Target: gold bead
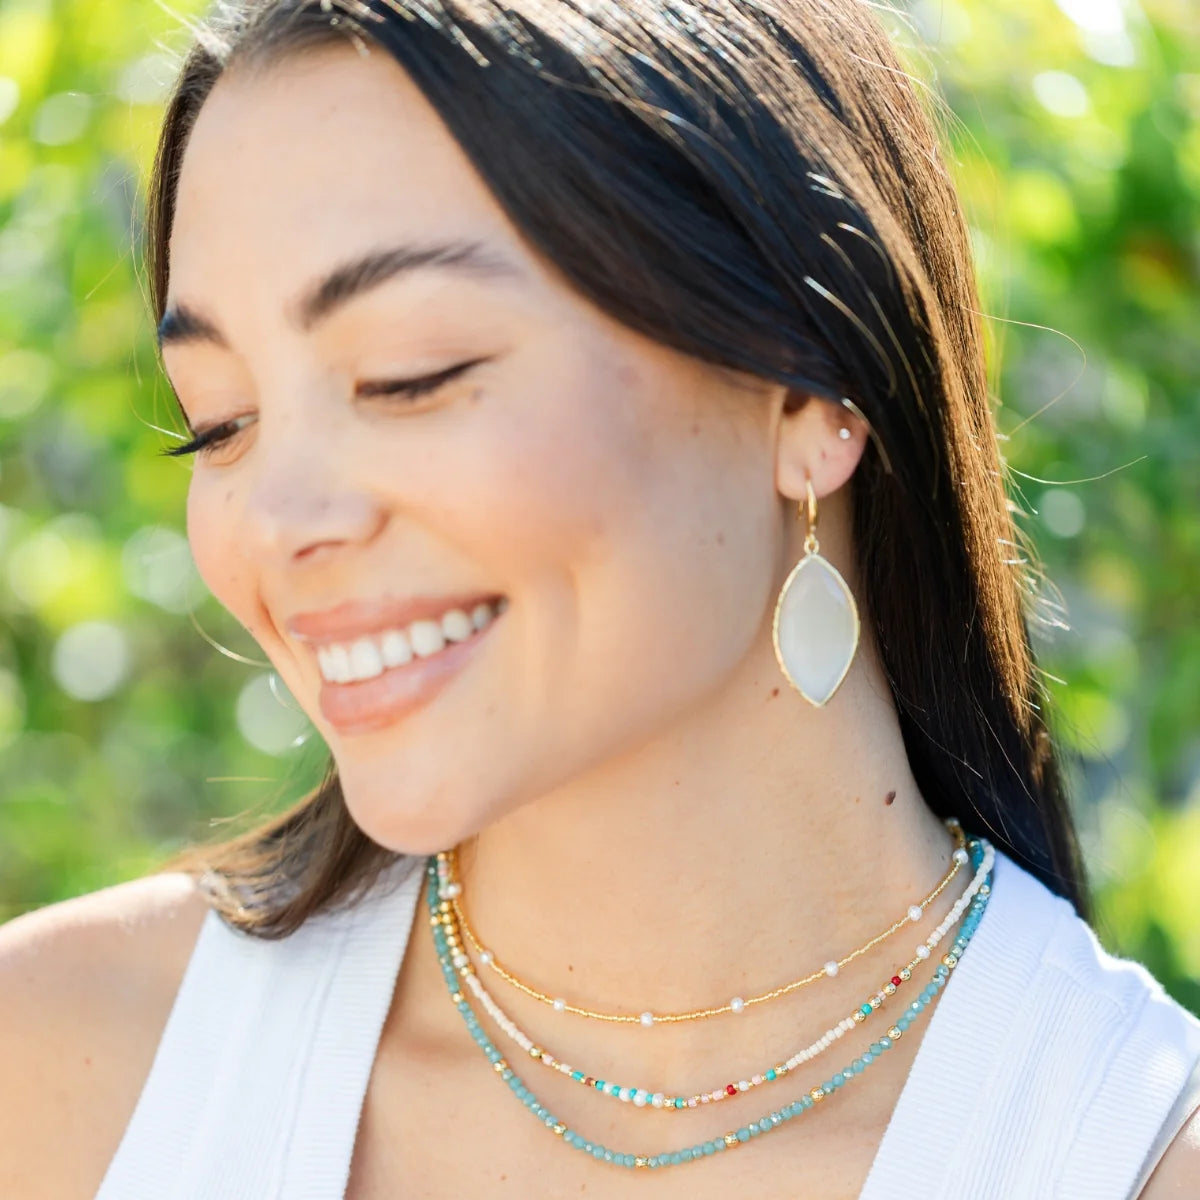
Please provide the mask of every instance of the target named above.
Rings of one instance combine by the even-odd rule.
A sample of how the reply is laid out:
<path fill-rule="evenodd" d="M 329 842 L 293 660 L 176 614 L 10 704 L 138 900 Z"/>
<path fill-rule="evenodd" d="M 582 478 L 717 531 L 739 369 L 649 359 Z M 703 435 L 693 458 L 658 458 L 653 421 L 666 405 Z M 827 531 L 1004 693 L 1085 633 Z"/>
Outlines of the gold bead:
<path fill-rule="evenodd" d="M 900 978 L 905 981 L 909 981 L 911 978 L 911 970 L 907 967 L 903 967 L 899 973 Z"/>
<path fill-rule="evenodd" d="M 501 1073 L 508 1068 L 508 1062 L 503 1058 L 502 1058 L 493 1063 L 493 1068 L 497 1073 Z"/>
<path fill-rule="evenodd" d="M 557 1123 L 552 1127 L 553 1131 L 556 1135 L 561 1136 L 565 1133 L 567 1127 L 562 1123 Z"/>
<path fill-rule="evenodd" d="M 894 1041 L 900 1038 L 903 1032 L 898 1026 L 894 1025 L 888 1029 L 888 1036 Z"/>
<path fill-rule="evenodd" d="M 528 1052 L 532 1058 L 537 1059 L 541 1058 L 544 1052 L 540 1047 L 534 1046 L 529 1049 Z"/>
<path fill-rule="evenodd" d="M 643 1156 L 635 1156 L 635 1168 L 646 1168 L 648 1164 L 648 1158 Z"/>
<path fill-rule="evenodd" d="M 856 1023 L 862 1023 L 866 1018 L 860 1009 L 856 1009 L 853 1014 L 853 1018 Z"/>
<path fill-rule="evenodd" d="M 825 1091 L 819 1086 L 812 1089 L 811 1088 L 810 1095 L 814 1102 L 818 1102 L 825 1097 Z"/>
<path fill-rule="evenodd" d="M 727 1147 L 735 1147 L 740 1144 L 735 1132 L 730 1132 L 724 1135 L 724 1142 Z"/>
<path fill-rule="evenodd" d="M 896 990 L 896 986 L 890 981 L 884 985 L 884 990 L 887 995 L 893 995 Z"/>
<path fill-rule="evenodd" d="M 456 1004 L 461 1003 L 464 998 L 462 991 L 457 991 L 451 994 L 452 1001 Z"/>
<path fill-rule="evenodd" d="M 941 961 L 948 968 L 953 969 L 957 964 L 958 960 L 956 956 L 952 954 L 946 954 Z"/>

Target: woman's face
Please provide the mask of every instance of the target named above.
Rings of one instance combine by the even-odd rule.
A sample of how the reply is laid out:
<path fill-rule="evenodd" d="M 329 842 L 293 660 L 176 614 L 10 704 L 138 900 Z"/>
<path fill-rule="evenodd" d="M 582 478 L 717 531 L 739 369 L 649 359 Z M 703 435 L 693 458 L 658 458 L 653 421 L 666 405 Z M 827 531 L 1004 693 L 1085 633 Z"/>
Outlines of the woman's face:
<path fill-rule="evenodd" d="M 577 295 L 520 236 L 406 73 L 385 53 L 332 46 L 253 78 L 226 74 L 203 107 L 184 156 L 171 242 L 169 311 L 187 310 L 165 324 L 164 362 L 193 430 L 234 421 L 238 432 L 196 458 L 188 500 L 188 530 L 196 562 L 210 589 L 255 638 L 331 747 L 353 819 L 380 844 L 416 854 L 457 843 L 512 809 L 660 736 L 717 695 L 752 654 L 770 663 L 769 617 L 781 564 L 781 501 L 774 487 L 774 417 L 765 392 L 624 329 Z M 335 267 L 400 247 L 476 243 L 512 273 L 428 266 L 311 291 Z M 434 375 L 473 362 L 422 396 L 380 393 L 375 384 Z"/>

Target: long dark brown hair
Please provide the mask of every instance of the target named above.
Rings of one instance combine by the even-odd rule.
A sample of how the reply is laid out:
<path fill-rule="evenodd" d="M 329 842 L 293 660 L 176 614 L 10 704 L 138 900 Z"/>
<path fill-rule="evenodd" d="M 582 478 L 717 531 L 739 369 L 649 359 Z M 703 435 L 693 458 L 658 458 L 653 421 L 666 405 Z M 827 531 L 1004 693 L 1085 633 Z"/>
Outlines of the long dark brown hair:
<path fill-rule="evenodd" d="M 789 404 L 852 401 L 872 434 L 851 482 L 858 597 L 891 688 L 914 778 L 931 809 L 987 836 L 1090 920 L 1090 901 L 1050 723 L 1047 691 L 1030 642 L 1029 622 L 1041 619 L 1043 575 L 1010 507 L 989 395 L 975 278 L 965 221 L 938 142 L 936 109 L 904 70 L 888 34 L 862 0 L 632 0 L 583 6 L 567 0 L 225 0 L 197 33 L 167 105 L 149 190 L 145 254 L 156 321 L 165 310 L 176 183 L 189 132 L 214 82 L 232 65 L 248 71 L 338 40 L 373 42 L 392 54 L 430 101 L 516 227 L 593 304 L 630 328 L 699 359 L 791 386 Z M 193 844 L 161 868 L 203 875 L 210 902 L 230 925 L 265 938 L 285 937 L 313 913 L 353 902 L 399 856 L 365 836 L 348 814 L 332 760 L 320 785 L 283 814 L 220 845 Z"/>

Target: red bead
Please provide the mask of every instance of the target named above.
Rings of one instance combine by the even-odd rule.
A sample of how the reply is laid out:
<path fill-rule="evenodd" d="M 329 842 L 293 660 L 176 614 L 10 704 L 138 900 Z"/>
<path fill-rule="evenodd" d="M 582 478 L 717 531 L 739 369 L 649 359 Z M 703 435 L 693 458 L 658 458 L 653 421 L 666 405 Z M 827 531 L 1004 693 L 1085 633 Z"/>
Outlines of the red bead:
<path fill-rule="evenodd" d="M 902 982 L 901 978 L 898 976 L 892 976 L 891 983 L 896 986 L 900 986 Z"/>
<path fill-rule="evenodd" d="M 736 1094 L 738 1090 L 735 1085 L 731 1083 L 727 1086 L 725 1090 L 727 1094 L 731 1096 Z"/>

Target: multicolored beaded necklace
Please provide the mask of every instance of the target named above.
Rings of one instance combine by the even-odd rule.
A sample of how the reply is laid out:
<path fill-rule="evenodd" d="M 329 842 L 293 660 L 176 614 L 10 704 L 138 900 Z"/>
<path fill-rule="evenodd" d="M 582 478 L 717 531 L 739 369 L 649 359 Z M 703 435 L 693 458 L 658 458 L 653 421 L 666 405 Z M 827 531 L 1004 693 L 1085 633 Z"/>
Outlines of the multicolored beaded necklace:
<path fill-rule="evenodd" d="M 446 932 L 454 922 L 453 905 L 439 894 L 439 863 L 447 862 L 446 852 L 430 858 L 427 869 L 427 900 L 434 943 L 448 991 L 469 1032 L 500 1077 L 525 1107 L 554 1135 L 597 1160 L 635 1169 L 653 1169 L 682 1164 L 738 1147 L 803 1114 L 862 1073 L 887 1050 L 891 1048 L 934 999 L 969 944 L 988 903 L 993 878 L 994 848 L 985 838 L 969 838 L 966 846 L 974 871 L 983 878 L 951 949 L 943 956 L 928 984 L 883 1036 L 841 1070 L 790 1103 L 720 1137 L 675 1150 L 652 1155 L 640 1155 L 618 1152 L 592 1141 L 568 1127 L 538 1101 L 488 1037 L 460 987 L 459 980 L 475 974 L 470 961 L 456 963 Z M 606 1080 L 591 1080 L 596 1091 L 607 1091 Z M 530 1052 L 532 1057 L 541 1057 L 536 1045 Z"/>
<path fill-rule="evenodd" d="M 647 1105 L 679 1111 L 725 1100 L 781 1077 L 826 1049 L 839 1038 L 872 1015 L 905 983 L 957 922 L 984 882 L 985 870 L 981 868 L 936 929 L 917 948 L 918 954 L 905 965 L 894 970 L 884 986 L 809 1046 L 766 1070 L 739 1081 L 726 1083 L 713 1090 L 688 1096 L 674 1096 L 650 1089 L 624 1086 L 608 1080 L 600 1090 L 601 1094 L 641 1107 Z M 586 1087 L 595 1087 L 593 1077 L 557 1059 L 521 1030 L 503 1010 L 487 990 L 476 971 L 462 976 L 468 986 L 506 1035 L 543 1066 L 554 1069 Z M 461 945 L 454 936 L 458 926 L 452 921 L 444 924 L 446 941 L 453 966 L 460 967 L 471 961 L 457 947 Z M 447 877 L 439 868 L 439 896 L 444 899 Z"/>

